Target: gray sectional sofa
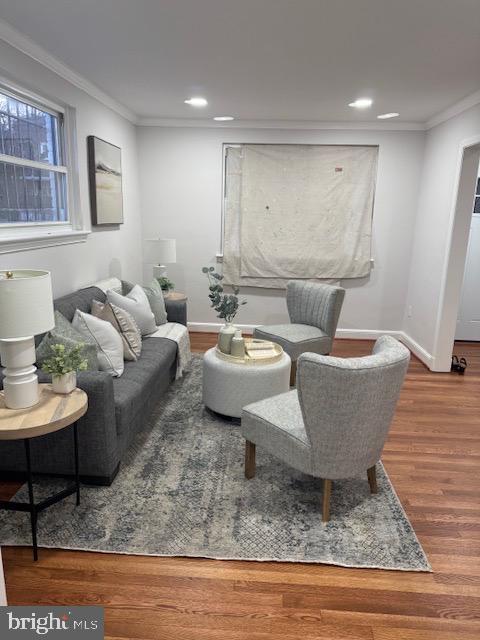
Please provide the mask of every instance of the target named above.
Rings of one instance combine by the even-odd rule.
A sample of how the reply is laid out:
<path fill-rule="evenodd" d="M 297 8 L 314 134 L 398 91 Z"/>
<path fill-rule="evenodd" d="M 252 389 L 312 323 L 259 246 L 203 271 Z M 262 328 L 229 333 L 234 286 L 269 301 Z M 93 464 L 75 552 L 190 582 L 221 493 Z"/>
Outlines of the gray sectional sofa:
<path fill-rule="evenodd" d="M 137 432 L 141 430 L 153 408 L 175 378 L 177 354 L 177 343 L 165 338 L 146 338 L 143 342 L 141 357 L 135 362 L 125 362 L 125 369 L 121 378 L 112 378 L 109 373 L 101 371 L 83 372 L 78 373 L 78 386 L 88 394 L 89 406 L 87 413 L 79 422 L 79 451 L 81 480 L 88 483 L 110 485 L 116 475 L 122 458 Z M 64 475 L 74 472 L 71 427 L 55 433 L 37 438 L 31 444 L 32 466 L 34 472 Z M 23 441 L 0 441 L 0 479 L 22 479 L 25 472 L 25 457 Z M 96 287 L 89 287 L 57 299 L 53 305 L 71 322 L 77 308 L 85 312 L 90 312 L 92 300 L 106 301 L 105 293 Z M 186 325 L 186 302 L 166 302 L 168 321 Z M 50 377 L 39 371 L 39 382 L 50 382 Z M 0 386 L 2 386 L 2 376 L 0 372 Z"/>

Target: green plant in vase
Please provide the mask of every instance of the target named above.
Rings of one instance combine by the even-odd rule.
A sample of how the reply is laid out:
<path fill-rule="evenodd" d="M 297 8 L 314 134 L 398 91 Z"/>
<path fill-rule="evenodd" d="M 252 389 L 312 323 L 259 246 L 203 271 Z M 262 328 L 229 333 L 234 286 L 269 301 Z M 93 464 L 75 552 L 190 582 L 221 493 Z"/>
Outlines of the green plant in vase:
<path fill-rule="evenodd" d="M 68 349 L 64 344 L 57 344 L 51 345 L 52 355 L 43 362 L 42 366 L 42 370 L 52 375 L 52 390 L 57 393 L 67 394 L 74 390 L 76 386 L 76 373 L 87 369 L 88 363 L 82 354 L 84 343 L 79 343 Z"/>
<path fill-rule="evenodd" d="M 233 293 L 225 293 L 222 284 L 224 276 L 216 272 L 214 267 L 203 267 L 202 271 L 207 277 L 209 285 L 209 295 L 210 305 L 217 313 L 217 317 L 225 320 L 225 324 L 220 330 L 218 344 L 221 351 L 225 353 L 230 353 L 232 339 L 235 334 L 236 329 L 232 323 L 241 305 L 246 305 L 246 300 L 239 301 L 238 295 L 240 290 L 237 286 L 232 286 Z"/>
<path fill-rule="evenodd" d="M 160 277 L 158 277 L 157 280 L 163 292 L 167 293 L 174 290 L 174 283 L 168 278 L 164 276 Z"/>

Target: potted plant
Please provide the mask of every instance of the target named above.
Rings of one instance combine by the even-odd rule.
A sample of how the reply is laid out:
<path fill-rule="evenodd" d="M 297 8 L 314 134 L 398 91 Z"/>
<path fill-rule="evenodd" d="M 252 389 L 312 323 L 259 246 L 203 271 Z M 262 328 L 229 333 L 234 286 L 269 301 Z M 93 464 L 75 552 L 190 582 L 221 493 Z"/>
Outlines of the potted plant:
<path fill-rule="evenodd" d="M 162 292 L 167 293 L 170 291 L 173 291 L 175 285 L 174 284 L 170 279 L 164 276 L 160 277 L 158 277 L 157 280 L 162 290 Z"/>
<path fill-rule="evenodd" d="M 49 358 L 45 360 L 42 366 L 42 370 L 52 375 L 52 388 L 55 393 L 67 394 L 73 391 L 76 387 L 76 372 L 86 370 L 88 365 L 87 361 L 82 355 L 83 343 L 79 343 L 69 349 L 62 344 L 51 345 L 52 354 Z"/>
<path fill-rule="evenodd" d="M 225 353 L 230 353 L 232 340 L 236 330 L 235 326 L 232 323 L 239 309 L 239 306 L 247 303 L 246 299 L 240 302 L 238 298 L 239 290 L 237 286 L 232 286 L 233 294 L 224 293 L 224 289 L 221 283 L 224 276 L 216 272 L 214 267 L 203 267 L 202 271 L 207 277 L 209 284 L 209 294 L 210 306 L 217 311 L 217 317 L 225 320 L 225 325 L 220 329 L 219 336 L 218 345 L 221 351 Z"/>

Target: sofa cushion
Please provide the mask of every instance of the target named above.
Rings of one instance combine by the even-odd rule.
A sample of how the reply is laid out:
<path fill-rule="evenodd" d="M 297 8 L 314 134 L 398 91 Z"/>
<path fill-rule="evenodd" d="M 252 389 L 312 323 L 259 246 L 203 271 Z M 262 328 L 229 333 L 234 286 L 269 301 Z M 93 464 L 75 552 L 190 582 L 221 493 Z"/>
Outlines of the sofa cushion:
<path fill-rule="evenodd" d="M 143 288 L 139 285 L 135 285 L 131 291 L 125 296 L 119 294 L 112 290 L 107 291 L 107 298 L 108 302 L 117 306 L 123 309 L 132 315 L 141 331 L 142 336 L 148 335 L 155 332 L 156 328 L 155 317 L 152 311 L 146 294 Z"/>
<path fill-rule="evenodd" d="M 83 347 L 82 356 L 87 360 L 87 369 L 91 371 L 97 371 L 99 367 L 96 342 L 89 336 L 82 334 L 75 329 L 72 325 L 59 311 L 55 310 L 54 314 L 55 320 L 55 326 L 52 330 L 45 334 L 40 343 L 36 349 L 36 361 L 38 366 L 41 367 L 45 361 L 53 355 L 52 347 L 57 344 L 63 344 L 68 350 L 74 347 L 79 343 L 83 343 Z"/>
<path fill-rule="evenodd" d="M 146 295 L 155 318 L 155 322 L 158 327 L 167 323 L 167 314 L 163 292 L 159 284 L 157 279 L 153 279 L 148 286 L 142 287 Z M 135 285 L 127 281 L 122 281 L 122 291 L 123 295 L 128 295 Z"/>
<path fill-rule="evenodd" d="M 109 322 L 120 335 L 122 339 L 124 352 L 124 359 L 128 361 L 136 361 L 141 353 L 142 343 L 141 332 L 133 317 L 127 311 L 110 303 L 101 303 L 95 300 L 92 303 L 92 315 Z"/>
<path fill-rule="evenodd" d="M 110 323 L 87 313 L 77 310 L 74 317 L 72 324 L 74 328 L 87 337 L 94 339 L 97 345 L 97 351 L 99 366 L 100 370 L 109 372 L 114 377 L 121 376 L 124 370 L 123 349 L 123 344 L 121 336 Z"/>
<path fill-rule="evenodd" d="M 84 312 L 89 313 L 91 312 L 91 304 L 94 299 L 102 302 L 106 302 L 106 295 L 99 288 L 92 286 L 72 293 L 59 298 L 54 301 L 54 308 L 60 312 L 69 322 L 72 322 L 77 309 Z"/>
<path fill-rule="evenodd" d="M 173 341 L 162 338 L 150 338 L 143 341 L 142 353 L 136 362 L 126 362 L 122 378 L 114 379 L 114 396 L 117 433 L 120 438 L 125 438 L 135 422 L 136 414 L 142 414 L 143 407 L 150 397 L 161 389 L 159 397 L 170 381 L 171 369 L 175 361 L 177 352 L 177 345 Z"/>

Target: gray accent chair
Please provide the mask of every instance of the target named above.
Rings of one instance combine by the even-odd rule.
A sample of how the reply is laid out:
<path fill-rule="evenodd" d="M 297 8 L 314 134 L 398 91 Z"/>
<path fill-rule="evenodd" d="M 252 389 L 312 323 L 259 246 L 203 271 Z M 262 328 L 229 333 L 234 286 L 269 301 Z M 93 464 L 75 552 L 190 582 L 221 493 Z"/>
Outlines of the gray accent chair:
<path fill-rule="evenodd" d="M 248 480 L 255 475 L 255 446 L 260 446 L 285 463 L 304 473 L 323 479 L 323 521 L 329 521 L 332 480 L 355 477 L 366 472 L 372 494 L 377 492 L 375 467 L 381 456 L 410 359 L 410 351 L 393 337 L 383 336 L 377 340 L 370 356 L 345 359 L 308 353 L 301 355 L 298 362 L 298 388 L 262 401 L 244 407 L 241 420 L 241 431 L 246 440 L 245 463 L 245 475 Z"/>
<path fill-rule="evenodd" d="M 289 281 L 287 285 L 287 306 L 290 319 L 290 324 L 266 325 L 258 327 L 254 330 L 254 338 L 269 340 L 281 345 L 290 357 L 292 362 L 291 377 L 291 384 L 295 385 L 296 373 L 296 364 L 299 356 L 303 353 L 308 352 L 320 354 L 330 354 L 346 290 L 340 287 L 317 283 L 297 281 Z"/>

